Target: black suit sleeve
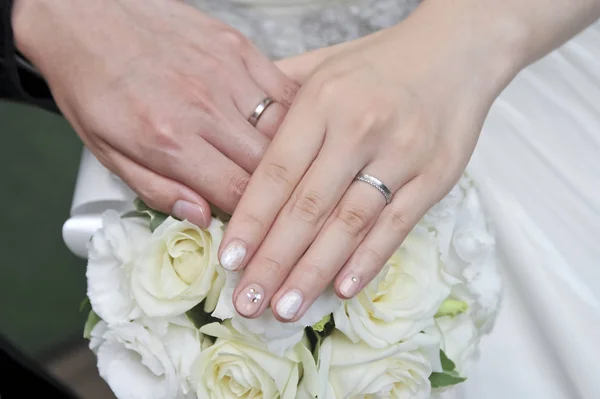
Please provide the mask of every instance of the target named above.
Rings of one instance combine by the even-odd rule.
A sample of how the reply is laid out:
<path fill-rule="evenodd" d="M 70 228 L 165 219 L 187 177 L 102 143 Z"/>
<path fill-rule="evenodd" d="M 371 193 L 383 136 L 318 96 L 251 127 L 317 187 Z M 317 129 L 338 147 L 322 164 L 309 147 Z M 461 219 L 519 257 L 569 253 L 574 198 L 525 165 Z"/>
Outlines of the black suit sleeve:
<path fill-rule="evenodd" d="M 28 63 L 24 57 L 18 53 L 15 47 L 11 23 L 11 13 L 13 0 L 0 0 L 0 99 L 11 100 L 34 105 L 53 112 L 59 112 L 46 83 L 42 77 Z"/>

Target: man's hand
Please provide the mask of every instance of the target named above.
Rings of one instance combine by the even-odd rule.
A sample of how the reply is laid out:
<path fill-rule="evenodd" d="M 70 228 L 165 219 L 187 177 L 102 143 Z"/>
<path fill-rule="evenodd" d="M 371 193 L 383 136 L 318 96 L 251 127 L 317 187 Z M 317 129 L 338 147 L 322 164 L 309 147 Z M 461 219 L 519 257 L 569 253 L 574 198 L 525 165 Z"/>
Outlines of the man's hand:
<path fill-rule="evenodd" d="M 257 165 L 284 115 L 296 91 L 296 85 L 286 77 L 240 33 L 179 1 L 161 0 L 111 0 L 100 2 L 33 0 L 16 0 L 13 12 L 13 24 L 17 46 L 34 64 L 47 80 L 58 105 L 86 145 L 106 167 L 119 176 L 151 207 L 203 226 L 211 220 L 207 201 L 228 212 L 232 212 L 245 188 L 250 174 Z M 255 128 L 247 121 L 256 107 L 267 96 L 277 101 L 267 108 Z"/>

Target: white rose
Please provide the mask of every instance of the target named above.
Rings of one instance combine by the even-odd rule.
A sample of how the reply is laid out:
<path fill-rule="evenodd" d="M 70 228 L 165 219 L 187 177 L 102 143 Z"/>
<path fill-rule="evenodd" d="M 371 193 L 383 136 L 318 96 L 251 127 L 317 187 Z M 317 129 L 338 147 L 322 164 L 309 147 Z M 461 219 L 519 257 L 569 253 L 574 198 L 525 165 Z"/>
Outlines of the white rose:
<path fill-rule="evenodd" d="M 200 353 L 203 339 L 200 333 L 181 317 L 170 324 L 162 320 L 145 324 L 139 321 L 109 327 L 105 322 L 100 321 L 91 332 L 90 348 L 97 354 L 99 372 L 119 399 L 150 399 L 154 398 L 169 399 L 180 399 L 193 397 L 189 381 L 192 365 Z"/>
<path fill-rule="evenodd" d="M 104 336 L 108 330 L 108 324 L 100 319 L 93 328 L 90 333 L 89 341 L 89 348 L 96 356 L 100 347 L 105 341 Z"/>
<path fill-rule="evenodd" d="M 440 258 L 442 262 L 446 261 L 450 250 L 453 234 L 457 220 L 458 208 L 463 200 L 464 196 L 464 191 L 458 183 L 443 199 L 432 207 L 424 216 L 420 223 L 423 226 L 434 232 L 439 244 Z M 463 176 L 460 181 L 462 182 L 467 179 Z"/>
<path fill-rule="evenodd" d="M 331 286 L 321 294 L 306 312 L 298 321 L 290 323 L 283 323 L 276 319 L 271 310 L 264 311 L 261 316 L 251 319 L 243 317 L 236 312 L 232 299 L 233 293 L 240 280 L 240 273 L 225 271 L 226 282 L 212 316 L 222 320 L 231 319 L 232 327 L 243 335 L 251 334 L 266 345 L 269 351 L 278 356 L 282 356 L 289 349 L 293 347 L 303 339 L 305 327 L 312 326 L 337 309 L 341 307 L 342 301 L 336 294 Z"/>
<path fill-rule="evenodd" d="M 453 245 L 458 257 L 466 262 L 473 262 L 494 247 L 494 238 L 489 228 L 486 214 L 480 199 L 478 191 L 474 186 L 465 192 L 465 197 L 458 210 L 457 221 L 453 236 Z"/>
<path fill-rule="evenodd" d="M 455 221 L 450 236 L 450 247 L 448 251 L 449 258 L 443 258 L 444 271 L 454 277 L 461 278 L 466 267 L 492 250 L 495 245 L 494 238 L 489 227 L 485 211 L 481 202 L 478 191 L 472 180 L 463 178 L 453 190 L 460 190 L 462 194 L 461 201 L 452 206 L 452 211 Z M 431 223 L 425 225 L 439 236 L 437 223 Z M 443 241 L 448 241 L 446 236 Z"/>
<path fill-rule="evenodd" d="M 274 355 L 260 342 L 241 335 L 226 322 L 225 324 L 212 323 L 202 327 L 200 332 L 216 338 L 214 345 L 202 351 L 196 363 L 194 370 L 198 398 L 226 399 L 242 397 L 246 398 L 283 399 L 295 399 L 297 395 L 298 382 L 302 376 L 304 365 L 308 364 L 314 369 L 314 361 L 305 339 L 288 351 L 281 357 Z"/>
<path fill-rule="evenodd" d="M 343 307 L 334 312 L 335 325 L 355 343 L 362 339 L 373 348 L 382 348 L 408 338 L 434 324 L 433 318 L 441 304 L 451 291 L 441 277 L 439 255 L 435 237 L 418 225 L 409 235 L 378 276 L 363 289 L 355 298 L 345 301 Z"/>
<path fill-rule="evenodd" d="M 312 378 L 304 378 L 301 384 L 299 398 L 335 399 L 340 398 L 396 398 L 415 399 L 428 398 L 431 391 L 429 377 L 433 371 L 441 370 L 438 340 L 424 334 L 417 334 L 409 340 L 383 348 L 372 348 L 363 342 L 353 343 L 339 331 L 335 332 L 324 340 L 319 351 L 319 363 L 316 377 L 313 372 L 306 373 Z"/>
<path fill-rule="evenodd" d="M 502 290 L 502 283 L 498 268 L 499 259 L 496 250 L 495 240 L 492 231 L 486 218 L 486 213 L 475 186 L 465 188 L 466 192 L 464 200 L 460 205 L 457 215 L 457 221 L 452 238 L 452 250 L 448 259 L 443 265 L 446 277 L 446 281 L 452 285 L 452 296 L 466 302 L 469 306 L 469 312 L 475 320 L 477 326 L 485 332 L 490 331 L 493 326 L 500 303 Z"/>
<path fill-rule="evenodd" d="M 150 317 L 165 317 L 181 315 L 206 299 L 204 306 L 205 311 L 210 312 L 214 309 L 221 289 L 224 283 L 224 275 L 217 258 L 217 251 L 223 235 L 223 223 L 217 219 L 213 219 L 208 229 L 204 230 L 186 221 L 179 221 L 170 217 L 153 232 L 150 241 L 136 262 L 132 275 L 132 286 L 134 297 L 144 312 Z"/>
<path fill-rule="evenodd" d="M 452 297 L 463 301 L 468 304 L 468 313 L 479 330 L 481 334 L 486 334 L 491 331 L 495 323 L 500 306 L 502 297 L 502 280 L 499 272 L 497 268 L 497 257 L 493 252 L 474 262 L 466 268 L 460 283 L 452 286 Z"/>
<path fill-rule="evenodd" d="M 109 324 L 124 323 L 139 317 L 141 312 L 132 295 L 130 280 L 134 261 L 139 254 L 144 245 L 148 242 L 151 235 L 148 224 L 143 218 L 123 218 L 115 211 L 109 210 L 104 213 L 102 218 L 103 226 L 93 235 L 88 247 L 89 251 L 86 274 L 87 280 L 87 295 L 94 311 Z"/>
<path fill-rule="evenodd" d="M 201 352 L 201 350 L 211 344 L 210 340 L 206 337 L 184 316 L 181 316 L 176 318 L 170 319 L 168 323 L 164 322 L 166 327 L 160 334 L 161 339 L 170 358 L 178 377 L 182 393 L 189 397 L 195 398 L 195 391 L 193 388 L 192 378 L 193 366 Z"/>
<path fill-rule="evenodd" d="M 455 363 L 458 373 L 463 376 L 467 375 L 468 367 L 479 358 L 479 345 L 481 336 L 472 318 L 468 314 L 464 313 L 453 317 L 448 316 L 436 318 L 436 325 L 427 329 L 426 333 L 439 339 L 441 348 L 446 353 L 447 357 Z"/>

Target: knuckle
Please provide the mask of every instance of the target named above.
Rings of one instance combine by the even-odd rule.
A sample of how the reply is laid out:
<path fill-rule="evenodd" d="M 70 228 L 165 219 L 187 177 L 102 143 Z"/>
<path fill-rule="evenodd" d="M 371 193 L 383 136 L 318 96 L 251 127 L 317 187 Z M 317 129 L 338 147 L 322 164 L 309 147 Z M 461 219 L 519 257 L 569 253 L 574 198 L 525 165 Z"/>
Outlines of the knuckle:
<path fill-rule="evenodd" d="M 289 83 L 285 85 L 283 89 L 282 99 L 282 105 L 283 105 L 287 108 L 291 107 L 293 100 L 294 100 L 299 89 L 299 85 L 294 82 L 289 82 Z"/>
<path fill-rule="evenodd" d="M 290 213 L 296 218 L 310 224 L 317 225 L 321 222 L 324 216 L 324 201 L 318 193 L 312 192 L 307 192 L 296 196 L 293 200 Z"/>
<path fill-rule="evenodd" d="M 380 252 L 370 247 L 368 247 L 363 250 L 363 256 L 368 260 L 368 264 L 372 266 L 378 272 L 385 264 L 389 260 L 380 253 Z M 373 273 L 376 274 L 378 273 Z"/>
<path fill-rule="evenodd" d="M 241 50 L 248 45 L 248 41 L 244 35 L 240 32 L 236 30 L 232 29 L 226 29 L 221 31 L 219 35 L 219 42 L 223 45 L 227 46 L 228 48 L 236 51 Z"/>
<path fill-rule="evenodd" d="M 264 175 L 277 185 L 282 185 L 286 187 L 290 187 L 291 185 L 290 171 L 286 166 L 279 163 L 270 162 L 265 165 L 263 171 Z"/>
<path fill-rule="evenodd" d="M 393 209 L 390 214 L 389 221 L 390 227 L 392 232 L 402 237 L 406 236 L 410 231 L 412 227 L 409 216 L 405 212 L 401 210 Z"/>
<path fill-rule="evenodd" d="M 238 203 L 246 189 L 249 182 L 249 177 L 244 174 L 238 173 L 231 175 L 228 181 L 227 188 L 228 193 L 234 197 L 236 203 Z"/>
<path fill-rule="evenodd" d="M 368 106 L 363 109 L 357 112 L 356 115 L 358 115 L 354 124 L 356 131 L 362 133 L 367 133 L 372 131 L 382 124 L 383 120 L 382 113 L 378 110 L 370 106 Z"/>
<path fill-rule="evenodd" d="M 181 147 L 180 141 L 177 136 L 176 130 L 170 118 L 159 116 L 157 114 L 152 116 L 148 115 L 141 118 L 144 122 L 143 122 L 148 128 L 149 140 L 142 140 L 142 144 L 146 144 L 146 149 L 150 158 L 157 157 L 160 159 L 172 159 L 172 156 L 180 151 Z"/>
<path fill-rule="evenodd" d="M 373 217 L 369 211 L 364 207 L 349 205 L 345 205 L 340 208 L 337 218 L 346 232 L 350 235 L 362 235 L 371 225 Z"/>
<path fill-rule="evenodd" d="M 209 122 L 216 116 L 220 114 L 220 108 L 216 105 L 215 94 L 198 79 L 189 79 L 186 85 L 179 85 L 183 106 L 189 107 L 196 115 L 201 116 Z"/>
<path fill-rule="evenodd" d="M 368 285 L 381 271 L 390 259 L 391 255 L 387 255 L 384 249 L 382 253 L 383 248 L 379 248 L 366 245 L 361 245 L 354 254 L 352 258 L 357 259 L 359 262 L 354 262 L 357 267 L 353 268 L 353 274 L 360 277 L 360 283 L 363 287 Z"/>
<path fill-rule="evenodd" d="M 191 111 L 189 115 L 206 120 L 207 123 L 212 123 L 223 114 L 222 110 L 217 104 L 217 98 L 218 94 L 213 89 L 206 81 L 195 75 L 177 74 L 177 76 L 172 80 L 176 94 L 175 101 L 178 107 L 184 108 Z M 204 72 L 208 75 L 219 73 L 223 73 L 223 67 L 221 63 L 213 57 L 207 55 L 207 58 L 200 61 L 200 68 L 204 68 Z M 178 112 L 176 108 L 175 112 Z"/>
<path fill-rule="evenodd" d="M 262 269 L 261 271 L 262 275 L 273 276 L 281 276 L 285 271 L 284 267 L 282 262 L 269 256 L 265 256 L 261 261 L 261 265 Z"/>
<path fill-rule="evenodd" d="M 339 90 L 342 83 L 340 77 L 333 75 L 328 72 L 317 71 L 307 84 L 309 86 L 304 90 L 310 91 L 313 97 L 321 104 L 326 103 L 331 100 L 334 94 Z"/>
<path fill-rule="evenodd" d="M 169 194 L 164 186 L 158 183 L 151 181 L 147 181 L 142 185 L 136 185 L 135 190 L 140 198 L 141 198 L 146 205 L 155 210 L 165 212 L 170 212 L 164 205 L 168 197 L 169 199 Z"/>
<path fill-rule="evenodd" d="M 266 223 L 264 222 L 258 217 L 251 213 L 244 213 L 241 219 L 242 219 L 242 223 L 249 225 L 252 227 L 252 231 L 258 231 L 262 232 L 266 231 Z"/>
<path fill-rule="evenodd" d="M 332 277 L 329 273 L 320 266 L 316 264 L 311 264 L 306 266 L 306 275 L 309 277 L 307 281 L 311 282 L 311 287 L 318 286 L 323 286 L 328 284 Z"/>
<path fill-rule="evenodd" d="M 381 93 L 375 93 L 366 97 L 370 100 L 358 105 L 353 113 L 356 117 L 355 122 L 356 129 L 360 132 L 365 133 L 384 128 L 392 123 L 396 117 L 398 106 L 395 100 L 390 96 L 383 92 Z"/>
<path fill-rule="evenodd" d="M 327 101 L 331 99 L 338 90 L 340 85 L 339 78 L 329 77 L 321 80 L 318 86 L 317 93 L 318 91 L 318 98 L 323 101 Z"/>
<path fill-rule="evenodd" d="M 156 145 L 162 148 L 175 148 L 179 147 L 178 142 L 175 131 L 172 126 L 168 121 L 164 120 L 160 120 L 153 123 L 153 128 L 155 145 Z"/>
<path fill-rule="evenodd" d="M 169 118 L 157 116 L 147 116 L 141 118 L 142 127 L 141 131 L 146 135 L 136 140 L 140 155 L 157 167 L 161 169 L 173 169 L 174 165 L 178 165 L 181 161 L 180 156 L 182 148 L 181 141 L 178 137 L 177 132 Z"/>

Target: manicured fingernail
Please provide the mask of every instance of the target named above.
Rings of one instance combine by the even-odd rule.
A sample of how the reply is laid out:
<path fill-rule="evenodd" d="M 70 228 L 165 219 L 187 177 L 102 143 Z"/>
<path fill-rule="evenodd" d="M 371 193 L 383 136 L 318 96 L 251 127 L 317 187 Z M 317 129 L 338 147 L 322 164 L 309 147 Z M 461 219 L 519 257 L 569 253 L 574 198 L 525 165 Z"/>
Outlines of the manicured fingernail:
<path fill-rule="evenodd" d="M 339 290 L 342 295 L 347 298 L 352 298 L 357 294 L 360 284 L 360 279 L 355 276 L 346 276 L 339 286 Z"/>
<path fill-rule="evenodd" d="M 208 227 L 210 220 L 206 216 L 203 210 L 203 208 L 195 204 L 183 200 L 179 200 L 175 202 L 172 211 L 172 216 L 178 219 L 183 220 L 187 220 L 192 223 L 200 227 Z"/>
<path fill-rule="evenodd" d="M 246 317 L 250 317 L 257 313 L 261 306 L 264 299 L 264 290 L 259 285 L 255 284 L 250 284 L 246 289 L 241 292 L 236 299 L 235 303 L 235 307 L 241 315 Z"/>
<path fill-rule="evenodd" d="M 303 300 L 302 294 L 296 290 L 287 292 L 284 296 L 282 296 L 279 300 L 276 306 L 276 310 L 278 315 L 282 318 L 288 320 L 292 319 L 296 314 L 300 308 L 302 304 Z"/>
<path fill-rule="evenodd" d="M 226 269 L 232 271 L 238 268 L 242 263 L 246 255 L 246 249 L 244 244 L 238 241 L 232 241 L 226 246 L 221 255 L 220 260 L 221 265 Z"/>

